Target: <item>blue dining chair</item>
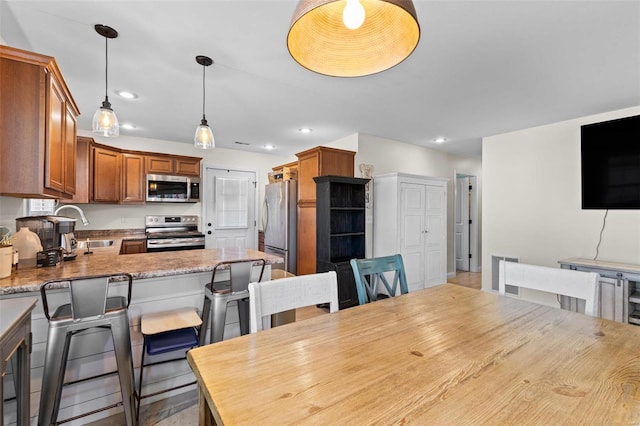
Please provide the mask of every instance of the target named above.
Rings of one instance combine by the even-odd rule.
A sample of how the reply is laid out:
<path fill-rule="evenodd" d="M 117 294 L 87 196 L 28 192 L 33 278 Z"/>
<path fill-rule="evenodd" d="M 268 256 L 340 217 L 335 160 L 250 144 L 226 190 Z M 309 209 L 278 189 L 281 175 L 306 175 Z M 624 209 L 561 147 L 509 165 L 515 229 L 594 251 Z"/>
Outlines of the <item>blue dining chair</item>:
<path fill-rule="evenodd" d="M 392 297 L 397 294 L 398 282 L 400 285 L 400 293 L 404 294 L 408 293 L 408 286 L 403 262 L 401 254 L 396 255 L 366 259 L 352 259 L 350 263 L 354 273 L 359 302 L 360 305 L 377 300 L 378 296 L 378 286 L 381 281 L 386 289 L 389 296 Z M 393 280 L 391 286 L 385 273 L 393 272 Z"/>

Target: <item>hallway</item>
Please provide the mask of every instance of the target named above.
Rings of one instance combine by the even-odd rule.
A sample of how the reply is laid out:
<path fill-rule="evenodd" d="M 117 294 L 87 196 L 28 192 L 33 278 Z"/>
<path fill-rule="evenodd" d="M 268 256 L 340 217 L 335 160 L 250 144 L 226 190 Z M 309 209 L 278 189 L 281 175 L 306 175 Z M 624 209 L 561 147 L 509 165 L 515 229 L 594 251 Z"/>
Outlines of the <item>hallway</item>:
<path fill-rule="evenodd" d="M 481 272 L 475 273 L 463 271 L 456 271 L 456 277 L 448 279 L 449 283 L 460 285 L 465 287 L 472 288 L 479 290 L 481 289 Z"/>

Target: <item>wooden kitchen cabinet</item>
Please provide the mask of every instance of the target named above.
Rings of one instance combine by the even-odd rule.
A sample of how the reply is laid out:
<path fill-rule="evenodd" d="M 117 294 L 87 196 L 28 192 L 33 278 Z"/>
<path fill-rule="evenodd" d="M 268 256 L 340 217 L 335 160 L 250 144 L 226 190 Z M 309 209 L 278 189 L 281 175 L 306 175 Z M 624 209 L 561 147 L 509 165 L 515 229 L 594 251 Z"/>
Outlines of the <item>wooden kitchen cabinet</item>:
<path fill-rule="evenodd" d="M 74 195 L 77 190 L 77 136 L 77 123 L 74 113 L 69 109 L 69 105 L 67 103 L 65 111 L 64 152 L 64 193 Z"/>
<path fill-rule="evenodd" d="M 138 239 L 136 240 L 123 240 L 121 247 L 120 254 L 131 254 L 146 253 L 146 239 Z"/>
<path fill-rule="evenodd" d="M 124 204 L 128 204 L 145 203 L 145 172 L 144 174 L 145 159 L 144 155 L 129 153 L 122 153 L 122 190 L 120 202 Z"/>
<path fill-rule="evenodd" d="M 76 167 L 75 174 L 76 178 L 75 193 L 71 199 L 61 199 L 58 201 L 62 204 L 85 204 L 90 202 L 90 184 L 91 180 L 90 175 L 90 162 L 92 138 L 79 136 L 76 139 L 76 150 L 75 163 Z"/>
<path fill-rule="evenodd" d="M 66 110 L 64 96 L 55 80 L 50 78 L 49 81 L 49 112 L 48 121 L 49 137 L 45 139 L 45 186 L 49 188 L 64 192 L 65 186 L 65 147 L 64 130 Z"/>
<path fill-rule="evenodd" d="M 285 180 L 298 180 L 298 161 L 297 161 L 273 167 L 272 169 L 274 177 L 278 182 L 278 179 Z"/>
<path fill-rule="evenodd" d="M 96 143 L 92 138 L 85 138 L 90 141 L 91 151 L 91 161 L 89 165 L 89 174 L 91 178 L 89 202 L 94 203 L 127 204 L 141 204 L 146 202 L 146 174 L 168 174 L 161 171 L 171 170 L 170 174 L 177 174 L 178 167 L 183 171 L 183 175 L 199 176 L 201 158 L 160 154 L 155 155 L 147 152 L 125 150 Z M 84 169 L 78 168 L 78 173 L 84 173 Z"/>
<path fill-rule="evenodd" d="M 327 147 L 317 147 L 295 154 L 298 158 L 298 224 L 297 271 L 298 275 L 316 273 L 316 185 L 314 181 L 315 177 L 328 175 L 354 177 L 354 164 L 355 152 Z"/>
<path fill-rule="evenodd" d="M 175 160 L 175 174 L 177 175 L 199 177 L 200 175 L 200 158 L 189 158 L 177 157 Z"/>
<path fill-rule="evenodd" d="M 161 156 L 154 156 L 146 155 L 146 173 L 151 174 L 174 174 L 173 160 L 171 157 Z"/>
<path fill-rule="evenodd" d="M 71 198 L 76 192 L 76 118 L 79 112 L 54 58 L 48 56 L 0 45 L 0 194 L 33 198 Z"/>
<path fill-rule="evenodd" d="M 164 156 L 158 155 L 159 156 L 147 155 L 146 158 L 146 174 L 168 174 L 199 177 L 200 175 L 200 165 L 201 159 L 196 157 L 184 157 L 168 155 Z"/>
<path fill-rule="evenodd" d="M 121 165 L 121 154 L 119 151 L 93 146 L 92 151 L 91 171 L 92 169 L 91 202 L 98 203 L 119 203 L 120 199 L 121 179 L 120 181 Z"/>

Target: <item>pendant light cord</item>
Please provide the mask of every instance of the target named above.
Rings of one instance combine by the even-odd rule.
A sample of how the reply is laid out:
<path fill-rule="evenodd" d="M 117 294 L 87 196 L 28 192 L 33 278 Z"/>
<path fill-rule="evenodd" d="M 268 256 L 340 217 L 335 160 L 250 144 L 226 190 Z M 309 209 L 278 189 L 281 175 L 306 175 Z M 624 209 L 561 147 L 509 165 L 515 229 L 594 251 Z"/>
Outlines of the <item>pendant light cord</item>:
<path fill-rule="evenodd" d="M 205 72 L 206 66 L 203 65 L 203 106 L 203 120 L 205 120 L 205 103 L 206 95 L 205 76 Z"/>
<path fill-rule="evenodd" d="M 108 37 L 105 37 L 105 99 L 109 100 L 108 99 Z"/>

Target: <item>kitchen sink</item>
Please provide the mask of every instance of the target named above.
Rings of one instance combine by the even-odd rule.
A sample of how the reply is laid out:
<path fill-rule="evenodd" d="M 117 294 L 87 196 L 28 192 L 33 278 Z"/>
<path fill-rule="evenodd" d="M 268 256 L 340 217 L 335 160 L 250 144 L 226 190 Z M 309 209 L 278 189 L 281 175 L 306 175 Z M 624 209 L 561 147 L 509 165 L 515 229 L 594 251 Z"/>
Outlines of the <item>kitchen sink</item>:
<path fill-rule="evenodd" d="M 94 240 L 90 239 L 90 240 L 86 241 L 88 240 L 77 241 L 77 248 L 80 249 L 85 249 L 88 244 L 89 248 L 111 247 L 114 243 L 114 240 Z"/>

